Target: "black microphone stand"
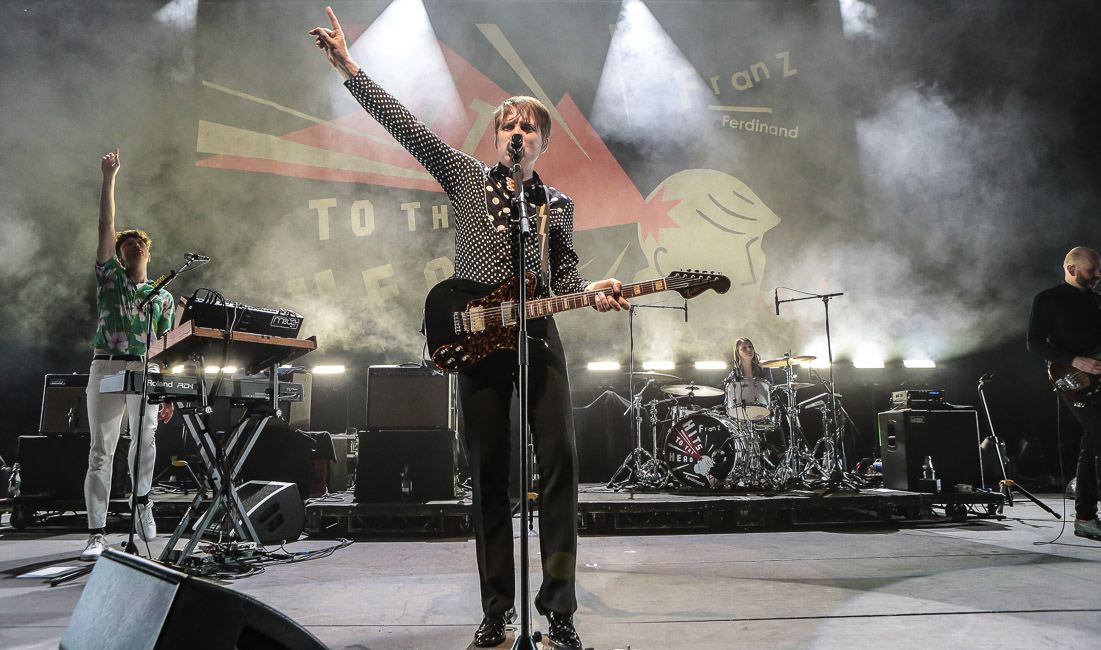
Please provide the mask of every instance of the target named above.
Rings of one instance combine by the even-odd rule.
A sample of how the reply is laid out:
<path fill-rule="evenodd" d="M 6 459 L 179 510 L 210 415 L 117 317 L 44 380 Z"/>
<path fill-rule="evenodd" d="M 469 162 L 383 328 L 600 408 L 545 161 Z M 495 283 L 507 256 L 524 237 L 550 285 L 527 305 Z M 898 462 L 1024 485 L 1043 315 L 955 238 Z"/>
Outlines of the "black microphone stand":
<path fill-rule="evenodd" d="M 1048 506 L 1027 490 L 1016 484 L 1014 480 L 1008 479 L 1005 468 L 1005 461 L 1002 455 L 1002 444 L 995 432 L 989 407 L 984 392 L 984 385 L 986 381 L 992 379 L 993 375 L 984 375 L 979 379 L 978 390 L 987 418 L 992 440 L 997 454 L 998 463 L 1001 470 L 1002 479 L 999 483 L 1000 491 L 1009 507 L 1013 505 L 1013 490 L 1017 490 L 1034 503 L 1058 519 L 1062 519 L 1061 515 Z M 982 471 L 981 464 L 981 443 L 980 446 L 980 471 Z M 980 478 L 985 482 L 985 477 Z"/>
<path fill-rule="evenodd" d="M 517 269 L 518 381 L 519 414 L 521 425 L 521 526 L 520 561 L 521 625 L 513 646 L 514 650 L 535 650 L 542 634 L 531 632 L 529 594 L 529 536 L 527 527 L 530 514 L 530 495 L 532 487 L 532 448 L 529 418 L 529 368 L 527 302 L 527 275 L 525 255 L 525 245 L 530 236 L 530 222 L 523 182 L 523 171 L 520 161 L 523 151 L 514 149 L 510 142 L 509 151 L 514 163 L 511 171 L 514 188 L 512 202 L 519 219 Z"/>
<path fill-rule="evenodd" d="M 124 549 L 126 553 L 136 555 L 140 553 L 134 540 L 138 516 L 136 503 L 141 461 L 141 446 L 147 407 L 149 376 L 149 352 L 153 338 L 153 320 L 150 304 L 159 294 L 160 290 L 169 285 L 180 274 L 186 271 L 197 259 L 189 253 L 185 262 L 179 269 L 171 271 L 168 275 L 162 276 L 155 281 L 149 293 L 138 303 L 138 310 L 146 313 L 145 351 L 143 358 L 142 386 L 137 431 L 136 435 L 132 434 L 131 444 L 135 446 L 135 456 L 133 470 L 133 490 L 131 502 L 131 514 L 128 538 Z M 59 575 L 49 581 L 51 587 L 64 583 L 91 572 L 94 564 L 83 567 Z"/>
<path fill-rule="evenodd" d="M 826 454 L 829 465 L 829 474 L 827 478 L 827 489 L 833 489 L 842 485 L 856 489 L 855 482 L 847 475 L 843 436 L 843 426 L 838 414 L 837 398 L 834 381 L 834 362 L 832 354 L 832 344 L 829 315 L 829 302 L 831 298 L 843 296 L 843 292 L 825 294 L 812 294 L 800 297 L 780 300 L 777 293 L 775 298 L 777 313 L 779 313 L 779 305 L 783 303 L 814 299 L 821 299 L 823 303 L 825 312 L 825 327 L 829 368 L 829 387 L 831 423 L 833 431 L 825 431 L 826 439 L 836 442 L 836 449 L 831 453 L 831 443 L 826 443 Z"/>

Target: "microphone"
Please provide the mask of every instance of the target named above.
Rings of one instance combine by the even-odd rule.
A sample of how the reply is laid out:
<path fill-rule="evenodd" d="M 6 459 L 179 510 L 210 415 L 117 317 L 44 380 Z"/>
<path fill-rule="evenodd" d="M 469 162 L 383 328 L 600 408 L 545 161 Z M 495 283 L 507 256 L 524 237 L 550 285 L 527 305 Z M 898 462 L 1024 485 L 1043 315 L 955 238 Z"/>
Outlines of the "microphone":
<path fill-rule="evenodd" d="M 189 252 L 185 254 L 186 261 L 210 262 L 210 257 Z"/>
<path fill-rule="evenodd" d="M 778 288 L 774 288 L 774 298 L 776 314 L 778 316 L 780 315 L 778 295 Z"/>
<path fill-rule="evenodd" d="M 507 147 L 508 152 L 512 158 L 514 164 L 519 164 L 523 156 L 523 139 L 520 133 L 514 133 L 511 137 Z"/>

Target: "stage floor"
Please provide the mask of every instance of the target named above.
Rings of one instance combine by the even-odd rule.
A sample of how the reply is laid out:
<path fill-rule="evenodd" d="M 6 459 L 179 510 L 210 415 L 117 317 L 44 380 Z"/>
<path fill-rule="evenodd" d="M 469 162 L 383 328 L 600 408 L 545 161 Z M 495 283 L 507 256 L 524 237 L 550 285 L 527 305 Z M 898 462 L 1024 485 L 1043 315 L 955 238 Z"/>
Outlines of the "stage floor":
<path fill-rule="evenodd" d="M 741 647 L 846 648 L 854 646 L 963 648 L 1030 647 L 1094 648 L 1101 633 L 1101 543 L 1074 537 L 1071 528 L 1021 498 L 1005 510 L 1006 519 L 942 517 L 942 508 L 923 520 L 818 525 L 724 533 L 583 535 L 579 541 L 577 626 L 587 648 L 633 650 Z M 480 617 L 473 540 L 463 537 L 406 541 L 360 541 L 314 561 L 268 566 L 263 573 L 225 583 L 284 613 L 333 648 L 384 650 L 467 648 Z M 56 648 L 88 578 L 50 588 L 40 579 L 18 577 L 32 570 L 50 566 L 75 566 L 85 540 L 82 515 L 59 516 L 20 532 L 7 525 L 6 514 L 0 532 L 0 648 Z M 316 534 L 286 547 L 295 553 L 332 546 L 335 541 Z M 1054 494 L 1038 495 L 1059 513 L 1073 506 Z M 532 584 L 538 586 L 539 544 L 532 539 Z M 112 544 L 123 542 L 124 520 L 113 518 Z M 162 522 L 162 534 L 151 546 L 156 554 L 170 533 Z M 126 607 L 124 596 L 110 606 Z M 534 630 L 546 627 L 537 615 Z"/>

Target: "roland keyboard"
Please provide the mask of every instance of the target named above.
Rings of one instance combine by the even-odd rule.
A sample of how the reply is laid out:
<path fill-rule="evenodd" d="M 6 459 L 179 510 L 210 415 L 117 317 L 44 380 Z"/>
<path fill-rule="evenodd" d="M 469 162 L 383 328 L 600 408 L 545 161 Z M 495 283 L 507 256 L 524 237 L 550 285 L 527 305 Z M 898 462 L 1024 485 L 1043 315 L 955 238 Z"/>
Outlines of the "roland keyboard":
<path fill-rule="evenodd" d="M 162 396 L 174 401 L 188 401 L 198 398 L 200 384 L 197 376 L 176 374 L 150 373 L 148 383 L 147 394 L 151 396 Z M 259 401 L 270 401 L 270 380 L 258 376 L 256 378 L 225 378 L 219 384 L 217 394 L 212 397 L 238 402 Z M 143 373 L 139 371 L 125 371 L 103 378 L 100 385 L 100 393 L 117 393 L 138 394 L 142 392 Z M 303 384 L 279 381 L 279 401 L 303 402 Z M 207 378 L 205 382 L 205 390 L 209 391 L 214 382 L 214 378 Z"/>

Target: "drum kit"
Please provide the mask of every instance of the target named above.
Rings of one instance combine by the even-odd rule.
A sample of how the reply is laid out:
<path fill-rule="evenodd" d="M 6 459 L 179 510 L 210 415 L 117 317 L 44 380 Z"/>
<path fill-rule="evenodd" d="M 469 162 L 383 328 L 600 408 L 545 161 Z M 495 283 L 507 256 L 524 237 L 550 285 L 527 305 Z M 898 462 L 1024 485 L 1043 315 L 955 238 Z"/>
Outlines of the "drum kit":
<path fill-rule="evenodd" d="M 608 487 L 622 488 L 628 485 L 658 489 L 677 487 L 713 489 L 779 489 L 810 486 L 831 474 L 833 466 L 845 463 L 837 458 L 840 446 L 830 439 L 837 427 L 829 426 L 827 409 L 841 398 L 826 384 L 827 392 L 799 402 L 797 392 L 817 384 L 797 381 L 796 366 L 815 360 L 813 356 L 785 356 L 760 362 L 761 368 L 784 369 L 785 381 L 773 383 L 762 377 L 737 377 L 733 371 L 724 381 L 721 388 L 691 383 L 658 385 L 660 396 L 643 403 L 642 395 L 659 380 L 682 380 L 675 375 L 652 371 L 633 373 L 633 377 L 646 377 L 646 383 L 635 395 L 629 412 L 634 411 L 636 447 L 613 476 Z M 826 434 L 810 449 L 799 422 L 799 414 L 821 408 Z M 652 451 L 642 447 L 643 414 L 646 413 L 652 438 Z M 720 405 L 704 406 L 700 402 L 713 403 L 722 398 Z"/>

